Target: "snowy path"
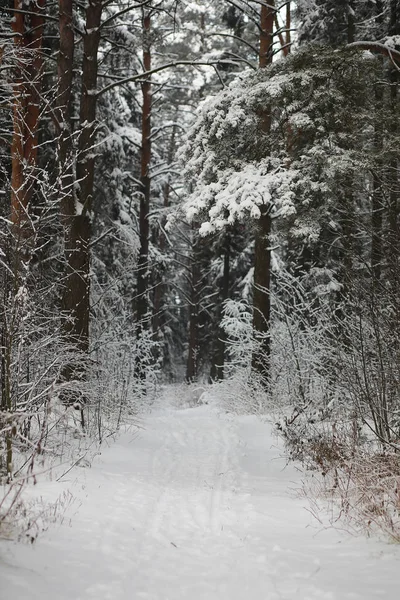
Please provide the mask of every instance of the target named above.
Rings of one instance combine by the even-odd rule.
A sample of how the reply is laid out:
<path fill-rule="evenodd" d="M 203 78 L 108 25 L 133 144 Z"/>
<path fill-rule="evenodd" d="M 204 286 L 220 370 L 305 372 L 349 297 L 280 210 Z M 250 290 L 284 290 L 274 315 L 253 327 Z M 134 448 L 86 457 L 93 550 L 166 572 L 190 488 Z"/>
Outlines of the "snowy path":
<path fill-rule="evenodd" d="M 400 548 L 327 529 L 320 531 L 301 501 L 293 497 L 289 490 L 299 484 L 299 475 L 293 467 L 285 468 L 268 426 L 254 417 L 233 418 L 218 414 L 212 407 L 205 406 L 193 409 L 160 411 L 148 417 L 143 431 L 134 439 L 126 434 L 96 459 L 91 469 L 79 470 L 75 484 L 63 484 L 82 499 L 82 505 L 69 523 L 53 527 L 41 536 L 34 546 L 0 543 L 0 599 L 27 600 L 312 600 L 354 600 L 391 599 L 399 596 L 400 572 Z"/>

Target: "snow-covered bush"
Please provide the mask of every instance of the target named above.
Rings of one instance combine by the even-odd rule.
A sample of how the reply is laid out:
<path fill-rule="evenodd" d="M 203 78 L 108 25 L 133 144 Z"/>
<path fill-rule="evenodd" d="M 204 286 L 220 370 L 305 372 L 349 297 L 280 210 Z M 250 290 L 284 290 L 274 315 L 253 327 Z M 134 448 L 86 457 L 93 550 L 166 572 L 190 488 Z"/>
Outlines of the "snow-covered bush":
<path fill-rule="evenodd" d="M 121 277 L 109 274 L 99 257 L 95 257 L 92 278 L 92 297 L 93 313 L 91 332 L 91 364 L 89 372 L 90 384 L 95 391 L 93 404 L 88 409 L 100 439 L 112 430 L 116 431 L 124 421 L 133 422 L 141 407 L 152 402 L 157 381 L 158 366 L 154 359 L 158 354 L 158 343 L 151 330 L 143 329 L 138 336 L 138 326 L 132 313 L 132 297 L 127 293 L 126 282 L 129 274 Z M 136 247 L 134 243 L 131 248 L 130 259 L 120 270 L 134 271 L 136 267 Z M 128 246 L 130 239 L 123 238 L 121 242 Z"/>
<path fill-rule="evenodd" d="M 229 299 L 224 304 L 222 314 L 221 328 L 225 334 L 226 344 L 226 349 L 229 357 L 225 366 L 227 374 L 234 372 L 238 367 L 250 369 L 250 359 L 254 343 L 252 329 L 252 313 L 251 308 L 246 301 Z"/>

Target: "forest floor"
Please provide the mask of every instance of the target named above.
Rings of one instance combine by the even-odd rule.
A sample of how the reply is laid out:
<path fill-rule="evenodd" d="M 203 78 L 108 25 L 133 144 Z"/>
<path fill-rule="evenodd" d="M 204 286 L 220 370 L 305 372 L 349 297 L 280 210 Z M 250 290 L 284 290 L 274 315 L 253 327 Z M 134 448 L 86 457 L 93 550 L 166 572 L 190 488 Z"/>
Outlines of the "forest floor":
<path fill-rule="evenodd" d="M 269 424 L 255 416 L 227 416 L 213 404 L 179 410 L 171 405 L 154 409 L 144 420 L 138 433 L 122 433 L 116 442 L 104 447 L 90 468 L 74 469 L 60 482 L 39 482 L 35 491 L 46 500 L 56 493 L 72 494 L 75 499 L 58 523 L 50 525 L 34 544 L 0 541 L 0 598 L 18 600 L 300 600 L 372 600 L 398 597 L 400 578 L 400 547 L 371 538 L 357 537 L 322 524 L 311 515 L 306 500 L 299 495 L 302 474 L 294 465 L 287 465 Z"/>

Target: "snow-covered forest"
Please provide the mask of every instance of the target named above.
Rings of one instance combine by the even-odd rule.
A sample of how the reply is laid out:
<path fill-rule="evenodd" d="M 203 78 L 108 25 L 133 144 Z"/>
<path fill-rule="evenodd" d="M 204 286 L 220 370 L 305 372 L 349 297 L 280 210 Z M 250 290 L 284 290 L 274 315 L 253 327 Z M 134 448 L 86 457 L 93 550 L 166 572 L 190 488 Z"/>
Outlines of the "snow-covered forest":
<path fill-rule="evenodd" d="M 265 506 L 272 521 L 282 502 L 288 513 L 268 542 L 291 549 L 290 532 L 295 522 L 306 528 L 297 500 L 292 505 L 284 495 L 298 468 L 305 474 L 298 486 L 317 521 L 329 505 L 332 522 L 347 531 L 400 540 L 400 0 L 0 0 L 0 384 L 0 539 L 35 541 L 43 529 L 69 515 L 75 492 L 65 485 L 83 465 L 92 491 L 112 480 L 115 492 L 94 496 L 78 528 L 97 546 L 95 530 L 86 526 L 92 509 L 98 522 L 112 517 L 123 542 L 151 579 L 153 561 L 161 560 L 160 586 L 134 593 L 125 578 L 122 586 L 116 563 L 107 584 L 88 582 L 81 598 L 217 599 L 374 598 L 392 594 L 397 547 L 389 550 L 381 587 L 346 596 L 337 581 L 304 588 L 294 578 L 284 587 L 235 587 L 234 561 L 243 562 L 256 581 L 266 561 L 257 544 L 228 557 L 220 532 L 242 514 L 237 540 L 271 534 Z M 181 579 L 185 591 L 162 591 L 169 571 L 180 558 L 159 557 L 146 536 L 180 549 L 170 531 L 185 535 L 206 527 L 210 552 L 226 559 L 219 588 L 191 588 L 192 574 L 188 565 Z M 210 495 L 170 492 L 171 482 L 193 487 L 208 483 Z M 9 586 L 17 599 L 43 598 L 44 590 Z M 129 520 L 144 528 L 137 546 L 122 527 Z M 124 479 L 140 475 L 148 487 L 118 487 L 117 473 Z M 288 476 L 270 465 L 283 454 L 292 462 Z M 109 530 L 108 548 L 124 573 L 124 552 L 116 549 Z M 105 446 L 104 474 L 89 469 Z M 377 569 L 358 545 L 353 556 L 363 555 L 363 568 Z M 262 503 L 268 480 L 279 491 Z M 240 496 L 244 489 L 259 499 L 251 505 Z M 302 539 L 297 528 L 293 549 L 301 555 Z M 249 448 L 249 458 L 241 462 L 240 444 Z M 205 549 L 198 568 L 209 569 Z M 281 576 L 279 559 L 269 581 Z M 186 527 L 172 520 L 173 508 Z M 63 597 L 55 586 L 48 598 Z M 317 563 L 308 570 L 313 576 L 321 570 Z M 182 449 L 182 471 L 175 470 Z M 191 561 L 198 550 L 192 539 Z"/>

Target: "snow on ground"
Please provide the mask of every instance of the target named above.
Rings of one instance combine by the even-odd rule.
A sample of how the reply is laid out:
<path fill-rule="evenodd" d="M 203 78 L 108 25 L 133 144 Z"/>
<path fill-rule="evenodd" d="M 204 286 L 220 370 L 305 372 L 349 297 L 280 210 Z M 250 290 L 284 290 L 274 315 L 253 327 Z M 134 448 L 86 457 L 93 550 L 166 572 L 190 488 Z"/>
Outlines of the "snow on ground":
<path fill-rule="evenodd" d="M 321 527 L 306 509 L 306 501 L 300 500 L 292 491 L 300 485 L 300 475 L 294 466 L 286 466 L 269 425 L 252 416 L 233 417 L 221 413 L 214 407 L 206 405 L 194 408 L 157 410 L 147 417 L 138 435 L 122 434 L 115 444 L 105 447 L 90 469 L 75 469 L 67 482 L 39 484 L 45 495 L 53 485 L 57 492 L 68 489 L 82 502 L 71 516 L 42 534 L 34 545 L 0 542 L 0 598 L 18 600 L 256 600 L 364 600 L 396 598 L 399 594 L 400 548 L 371 539 L 355 538 L 344 532 Z"/>

